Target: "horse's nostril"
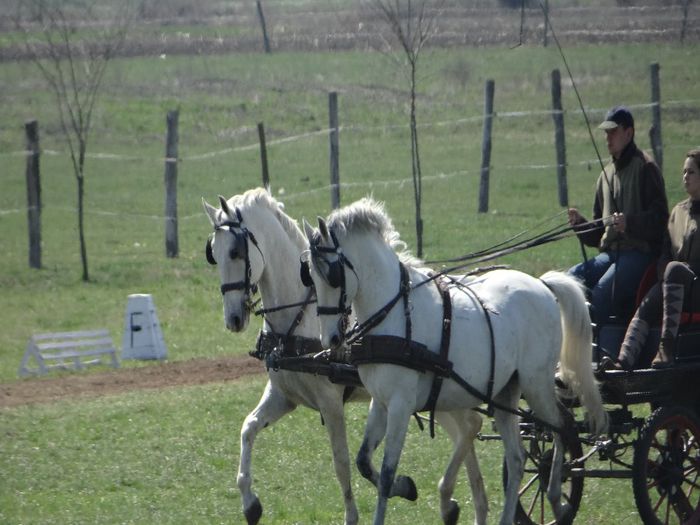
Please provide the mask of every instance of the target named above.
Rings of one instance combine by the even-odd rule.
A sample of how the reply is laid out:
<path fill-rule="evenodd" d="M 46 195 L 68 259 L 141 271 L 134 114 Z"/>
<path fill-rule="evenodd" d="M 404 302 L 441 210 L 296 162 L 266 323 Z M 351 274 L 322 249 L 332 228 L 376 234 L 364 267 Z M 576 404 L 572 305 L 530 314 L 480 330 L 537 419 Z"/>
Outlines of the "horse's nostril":
<path fill-rule="evenodd" d="M 331 337 L 331 341 L 330 341 L 332 349 L 333 348 L 335 348 L 339 346 L 340 342 L 340 337 L 336 334 Z"/>

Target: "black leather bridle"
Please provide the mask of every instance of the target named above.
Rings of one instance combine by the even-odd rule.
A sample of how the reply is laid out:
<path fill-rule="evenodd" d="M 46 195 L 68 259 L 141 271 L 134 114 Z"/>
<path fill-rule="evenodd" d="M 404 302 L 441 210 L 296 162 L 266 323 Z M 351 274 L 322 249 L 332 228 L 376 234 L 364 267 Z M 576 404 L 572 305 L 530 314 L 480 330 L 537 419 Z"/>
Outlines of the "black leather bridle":
<path fill-rule="evenodd" d="M 219 286 L 223 296 L 229 291 L 238 290 L 243 290 L 245 295 L 246 303 L 250 303 L 250 298 L 257 293 L 257 283 L 252 283 L 251 280 L 252 271 L 250 262 L 248 241 L 252 242 L 260 254 L 264 261 L 265 259 L 253 233 L 242 224 L 243 220 L 242 215 L 239 209 L 235 207 L 236 220 L 231 219 L 229 214 L 229 220 L 215 226 L 215 231 L 228 231 L 234 238 L 233 246 L 228 254 L 231 260 L 243 259 L 245 266 L 244 280 L 226 283 Z M 205 250 L 206 258 L 210 265 L 217 265 L 217 261 L 213 257 L 212 244 L 214 233 L 212 233 L 207 240 Z"/>
<path fill-rule="evenodd" d="M 347 301 L 346 275 L 345 268 L 349 268 L 357 276 L 354 267 L 344 254 L 338 242 L 334 232 L 330 229 L 330 235 L 333 242 L 333 247 L 320 246 L 321 236 L 317 234 L 310 244 L 309 250 L 302 254 L 300 264 L 300 276 L 303 284 L 308 287 L 313 287 L 313 282 L 310 275 L 310 263 L 311 259 L 316 267 L 320 269 L 322 264 L 328 268 L 327 273 L 319 271 L 320 275 L 329 286 L 340 290 L 338 306 L 327 306 L 317 305 L 317 312 L 318 316 L 327 315 L 341 315 L 337 325 L 340 333 L 344 339 L 352 306 Z M 337 258 L 333 261 L 329 261 L 324 254 L 334 254 Z"/>

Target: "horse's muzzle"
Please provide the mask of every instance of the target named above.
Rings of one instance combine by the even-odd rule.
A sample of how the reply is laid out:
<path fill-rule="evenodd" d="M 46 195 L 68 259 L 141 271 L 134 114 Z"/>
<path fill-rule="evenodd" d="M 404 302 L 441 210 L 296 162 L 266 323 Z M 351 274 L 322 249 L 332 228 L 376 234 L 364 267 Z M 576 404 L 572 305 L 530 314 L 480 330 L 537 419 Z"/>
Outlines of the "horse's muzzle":
<path fill-rule="evenodd" d="M 241 315 L 233 313 L 226 318 L 226 328 L 233 332 L 241 332 L 247 327 L 249 316 L 247 311 Z"/>

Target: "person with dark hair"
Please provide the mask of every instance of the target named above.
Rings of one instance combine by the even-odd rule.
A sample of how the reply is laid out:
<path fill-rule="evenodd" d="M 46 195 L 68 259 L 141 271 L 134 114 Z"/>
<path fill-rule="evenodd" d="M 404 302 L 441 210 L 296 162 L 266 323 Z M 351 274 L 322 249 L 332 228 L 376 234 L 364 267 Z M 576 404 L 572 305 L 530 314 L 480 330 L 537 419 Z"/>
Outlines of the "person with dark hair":
<path fill-rule="evenodd" d="M 651 288 L 642 301 L 628 327 L 617 361 L 606 358 L 600 361 L 602 369 L 621 369 L 630 370 L 635 366 L 645 344 L 649 331 L 649 326 L 662 317 L 661 339 L 657 353 L 652 363 L 652 367 L 658 368 L 670 366 L 673 362 L 674 349 L 683 306 L 691 306 L 693 310 L 700 309 L 700 294 L 690 294 L 691 287 L 700 272 L 700 231 L 698 227 L 700 220 L 700 149 L 694 149 L 688 152 L 683 165 L 682 180 L 688 198 L 677 204 L 671 212 L 664 238 L 662 252 L 658 265 L 658 273 L 660 280 Z"/>
<path fill-rule="evenodd" d="M 599 128 L 605 131 L 608 150 L 612 157 L 611 161 L 604 169 L 597 180 L 593 211 L 593 220 L 589 223 L 575 207 L 568 210 L 568 219 L 582 244 L 596 247 L 600 250 L 596 256 L 573 267 L 568 271 L 583 281 L 590 292 L 593 320 L 603 324 L 611 317 L 628 318 L 634 309 L 634 300 L 637 288 L 647 267 L 658 257 L 668 216 L 668 206 L 663 177 L 658 167 L 651 157 L 639 149 L 634 142 L 634 119 L 629 109 L 623 106 L 616 106 L 609 111 Z"/>

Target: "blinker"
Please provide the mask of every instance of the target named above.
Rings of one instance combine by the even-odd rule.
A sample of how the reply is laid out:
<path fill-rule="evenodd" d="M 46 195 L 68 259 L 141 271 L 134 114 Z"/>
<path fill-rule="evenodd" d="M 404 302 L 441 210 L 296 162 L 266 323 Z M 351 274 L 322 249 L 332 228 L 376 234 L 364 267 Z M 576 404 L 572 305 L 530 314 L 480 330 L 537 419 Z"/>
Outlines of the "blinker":
<path fill-rule="evenodd" d="M 327 275 L 322 272 L 320 272 L 321 277 L 333 288 L 338 288 L 342 286 L 343 274 L 342 262 L 340 259 L 330 263 L 324 259 L 321 259 L 328 267 Z M 300 263 L 300 278 L 305 287 L 313 287 L 313 281 L 310 274 L 310 264 L 308 260 L 302 260 Z"/>
<path fill-rule="evenodd" d="M 217 263 L 213 256 L 212 246 L 213 234 L 208 237 L 206 244 L 205 251 L 206 259 L 210 265 L 216 265 Z"/>
<path fill-rule="evenodd" d="M 239 232 L 232 230 L 230 227 L 224 228 L 223 227 L 219 229 L 225 229 L 231 233 L 234 237 L 233 246 L 229 252 L 229 257 L 233 260 L 240 258 L 245 259 L 248 255 L 248 248 L 247 235 L 253 236 L 252 234 L 246 230 Z M 205 250 L 206 259 L 210 265 L 217 265 L 217 261 L 213 258 L 213 246 L 214 234 L 211 234 L 207 240 Z"/>
<path fill-rule="evenodd" d="M 229 253 L 230 258 L 233 260 L 237 258 L 243 258 L 247 257 L 248 251 L 248 245 L 245 233 L 241 232 L 236 232 L 232 231 L 234 238 L 234 244 Z"/>
<path fill-rule="evenodd" d="M 310 260 L 313 259 L 318 268 L 323 263 L 327 269 L 325 273 L 319 268 L 319 273 L 326 283 L 333 288 L 344 288 L 344 264 L 352 267 L 344 256 L 333 231 L 331 235 L 334 244 L 333 248 L 319 246 L 319 239 L 315 238 L 311 243 L 310 249 L 304 252 L 300 259 L 300 277 L 303 284 L 307 287 L 313 287 L 313 281 L 310 274 Z M 338 257 L 333 262 L 329 262 L 326 258 L 321 255 L 323 253 L 335 254 Z"/>
<path fill-rule="evenodd" d="M 300 278 L 304 286 L 308 288 L 313 286 L 313 281 L 310 275 L 309 264 L 310 263 L 306 260 L 300 262 Z"/>

